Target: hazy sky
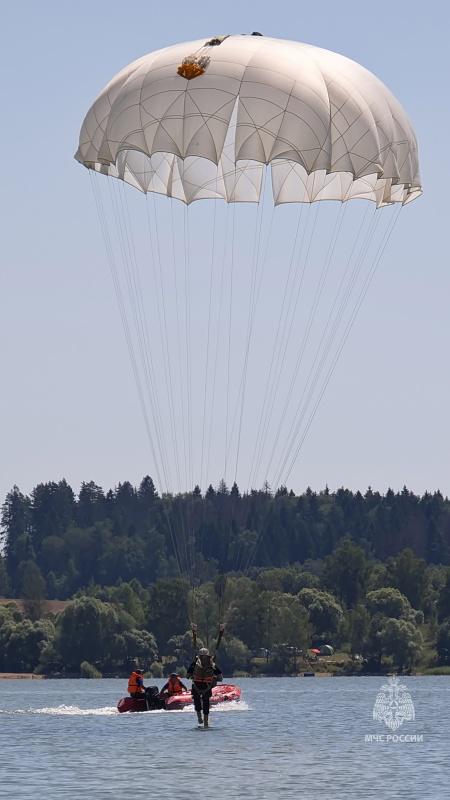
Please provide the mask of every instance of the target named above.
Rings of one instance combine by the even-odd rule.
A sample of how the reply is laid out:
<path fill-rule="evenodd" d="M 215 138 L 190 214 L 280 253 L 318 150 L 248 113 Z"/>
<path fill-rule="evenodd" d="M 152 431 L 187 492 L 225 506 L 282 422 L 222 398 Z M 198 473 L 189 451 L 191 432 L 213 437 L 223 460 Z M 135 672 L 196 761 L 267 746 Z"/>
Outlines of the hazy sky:
<path fill-rule="evenodd" d="M 250 33 L 255 29 L 268 36 L 297 40 L 335 50 L 363 64 L 388 85 L 410 115 L 418 138 L 424 195 L 401 212 L 397 227 L 288 481 L 297 494 L 310 485 L 315 489 L 344 487 L 364 491 L 368 485 L 384 493 L 387 488 L 450 492 L 449 372 L 450 306 L 448 167 L 449 94 L 448 39 L 450 12 L 447 2 L 323 2 L 309 5 L 291 0 L 278 2 L 164 3 L 81 0 L 76 2 L 16 0 L 1 7 L 2 126 L 1 130 L 2 173 L 0 335 L 1 359 L 0 426 L 0 501 L 15 483 L 26 494 L 38 483 L 66 478 L 76 493 L 82 481 L 93 480 L 106 490 L 127 479 L 137 485 L 145 474 L 156 475 L 123 335 L 87 171 L 73 160 L 81 123 L 93 99 L 114 74 L 141 55 L 164 46 L 223 33 Z M 207 477 L 216 486 L 222 476 L 218 468 Z"/>

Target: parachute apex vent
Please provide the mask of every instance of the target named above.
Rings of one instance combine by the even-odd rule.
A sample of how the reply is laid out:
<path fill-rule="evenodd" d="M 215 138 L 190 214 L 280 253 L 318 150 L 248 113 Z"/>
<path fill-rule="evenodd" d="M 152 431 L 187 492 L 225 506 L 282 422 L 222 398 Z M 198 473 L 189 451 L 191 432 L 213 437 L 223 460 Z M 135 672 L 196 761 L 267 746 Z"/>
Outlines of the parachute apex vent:
<path fill-rule="evenodd" d="M 217 46 L 221 44 L 225 39 L 229 38 L 230 34 L 226 34 L 228 35 L 225 35 L 214 37 L 205 43 L 205 47 L 208 46 Z"/>

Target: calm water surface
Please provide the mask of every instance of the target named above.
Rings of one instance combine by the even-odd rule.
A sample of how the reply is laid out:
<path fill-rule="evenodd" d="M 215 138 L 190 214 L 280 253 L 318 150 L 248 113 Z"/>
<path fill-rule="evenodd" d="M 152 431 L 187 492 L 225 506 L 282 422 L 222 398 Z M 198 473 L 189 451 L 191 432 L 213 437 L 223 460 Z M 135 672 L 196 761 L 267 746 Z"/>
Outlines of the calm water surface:
<path fill-rule="evenodd" d="M 235 681 L 243 689 L 243 701 L 211 711 L 211 731 L 197 730 L 194 711 L 118 715 L 115 705 L 126 689 L 126 682 L 119 680 L 0 680 L 0 797 L 15 800 L 46 799 L 121 800 L 139 798 L 182 800 L 205 794 L 219 800 L 237 799 L 314 798 L 325 795 L 333 800 L 394 800 L 398 798 L 446 800 L 450 798 L 449 746 L 450 742 L 450 678 L 443 677 L 403 678 L 415 707 L 415 720 L 403 724 L 396 734 L 423 736 L 423 742 L 366 741 L 367 735 L 393 734 L 383 723 L 373 721 L 372 714 L 375 698 L 385 680 L 376 678 L 245 679 Z"/>

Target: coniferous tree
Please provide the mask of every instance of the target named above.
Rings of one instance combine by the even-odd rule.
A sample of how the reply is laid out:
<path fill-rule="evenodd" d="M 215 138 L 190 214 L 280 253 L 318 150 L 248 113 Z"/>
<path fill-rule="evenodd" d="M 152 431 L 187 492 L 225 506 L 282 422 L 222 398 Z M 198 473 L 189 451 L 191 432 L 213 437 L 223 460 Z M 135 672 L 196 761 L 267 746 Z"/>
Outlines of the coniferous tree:
<path fill-rule="evenodd" d="M 78 498 L 76 514 L 77 523 L 82 527 L 90 527 L 96 522 L 104 519 L 106 515 L 105 498 L 102 488 L 97 485 L 92 481 L 82 483 Z"/>
<path fill-rule="evenodd" d="M 29 498 L 23 495 L 17 486 L 14 486 L 12 490 L 7 494 L 1 510 L 1 516 L 2 536 L 6 561 L 6 567 L 10 575 L 14 574 L 22 557 L 18 552 L 18 540 L 29 534 L 30 530 L 31 511 Z"/>

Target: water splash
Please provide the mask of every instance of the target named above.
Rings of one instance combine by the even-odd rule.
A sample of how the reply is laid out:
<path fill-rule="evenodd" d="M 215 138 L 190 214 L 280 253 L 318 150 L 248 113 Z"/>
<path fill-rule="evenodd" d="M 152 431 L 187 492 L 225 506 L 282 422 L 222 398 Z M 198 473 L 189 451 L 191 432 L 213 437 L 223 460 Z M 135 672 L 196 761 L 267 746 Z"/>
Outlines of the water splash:
<path fill-rule="evenodd" d="M 212 707 L 212 713 L 221 712 L 241 712 L 251 710 L 247 702 L 241 700 L 239 701 L 231 701 L 220 704 Z"/>
<path fill-rule="evenodd" d="M 251 710 L 249 704 L 242 700 L 236 701 L 229 701 L 211 705 L 211 713 L 215 714 L 218 710 L 222 713 L 227 712 L 238 712 Z M 178 713 L 196 713 L 192 704 L 182 709 L 171 709 L 169 714 Z"/>

